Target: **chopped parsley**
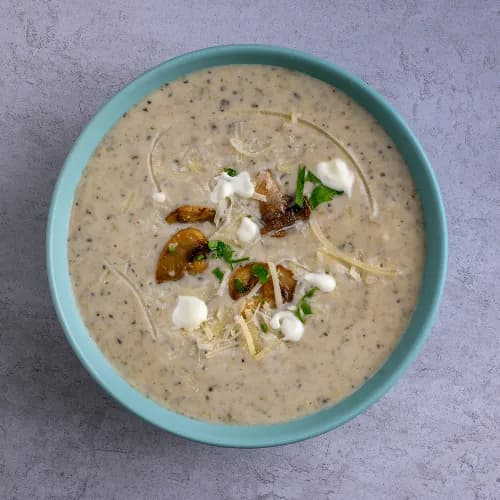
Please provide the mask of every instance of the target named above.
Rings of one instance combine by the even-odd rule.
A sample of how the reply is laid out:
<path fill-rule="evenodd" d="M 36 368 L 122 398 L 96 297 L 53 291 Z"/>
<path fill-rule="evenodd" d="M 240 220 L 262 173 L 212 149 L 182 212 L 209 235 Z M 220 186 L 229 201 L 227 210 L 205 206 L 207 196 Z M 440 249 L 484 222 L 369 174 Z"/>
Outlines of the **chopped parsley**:
<path fill-rule="evenodd" d="M 228 176 L 233 177 L 237 176 L 238 172 L 234 169 L 230 167 L 226 167 L 225 166 L 224 171 Z"/>
<path fill-rule="evenodd" d="M 263 333 L 267 333 L 268 331 L 268 326 L 265 322 L 261 322 L 260 324 L 260 328 Z"/>
<path fill-rule="evenodd" d="M 203 254 L 199 254 L 194 257 L 194 261 L 201 261 L 206 260 L 206 256 Z"/>
<path fill-rule="evenodd" d="M 322 184 L 321 180 L 314 174 L 310 171 L 309 170 L 307 171 L 306 180 L 308 182 L 310 182 L 314 184 Z"/>
<path fill-rule="evenodd" d="M 169 255 L 171 255 L 175 254 L 176 250 L 176 244 L 171 244 L 167 247 L 167 251 Z"/>
<path fill-rule="evenodd" d="M 234 249 L 228 244 L 223 241 L 219 240 L 211 240 L 208 242 L 208 246 L 212 253 L 212 256 L 216 258 L 221 258 L 230 265 L 231 269 L 233 269 L 233 265 L 239 263 L 249 260 L 249 257 L 243 257 L 238 259 L 234 259 Z"/>
<path fill-rule="evenodd" d="M 323 203 L 331 201 L 334 197 L 343 194 L 343 191 L 338 191 L 334 189 L 328 187 L 321 183 L 315 187 L 311 193 L 309 200 L 310 204 L 313 209 L 319 205 Z"/>
<path fill-rule="evenodd" d="M 269 274 L 265 266 L 264 266 L 260 264 L 256 264 L 252 266 L 251 271 L 254 276 L 258 278 L 261 284 L 265 284 L 269 279 Z"/>
<path fill-rule="evenodd" d="M 303 324 L 305 320 L 305 316 L 312 314 L 312 310 L 311 306 L 308 301 L 319 289 L 318 287 L 314 287 L 309 289 L 299 301 L 296 306 L 296 310 L 295 313 L 299 320 L 300 320 Z"/>
<path fill-rule="evenodd" d="M 302 207 L 304 202 L 304 195 L 303 195 L 306 178 L 306 170 L 307 170 L 305 165 L 299 165 L 298 169 L 296 189 L 295 202 L 296 206 Z"/>
<path fill-rule="evenodd" d="M 222 281 L 224 276 L 224 272 L 218 267 L 216 267 L 216 268 L 212 270 L 212 274 L 221 282 Z"/>
<path fill-rule="evenodd" d="M 304 200 L 304 194 L 303 196 L 305 182 L 310 182 L 315 186 L 312 191 L 308 201 L 314 210 L 320 204 L 331 201 L 336 196 L 343 194 L 343 191 L 339 191 L 325 186 L 320 179 L 303 165 L 299 165 L 298 170 L 295 200 L 295 204 L 302 208 Z"/>

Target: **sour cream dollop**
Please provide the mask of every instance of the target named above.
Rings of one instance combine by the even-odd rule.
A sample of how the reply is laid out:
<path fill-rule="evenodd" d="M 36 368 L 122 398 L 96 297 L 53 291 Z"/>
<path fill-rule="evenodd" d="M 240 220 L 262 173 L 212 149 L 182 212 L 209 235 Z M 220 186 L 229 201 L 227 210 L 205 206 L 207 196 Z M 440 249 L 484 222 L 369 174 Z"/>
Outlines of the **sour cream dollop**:
<path fill-rule="evenodd" d="M 319 288 L 323 292 L 329 292 L 333 291 L 336 287 L 336 281 L 334 277 L 326 273 L 308 273 L 304 275 L 304 280 L 314 286 Z"/>
<path fill-rule="evenodd" d="M 153 200 L 157 203 L 165 203 L 166 199 L 166 195 L 164 192 L 158 191 L 160 192 L 155 192 L 153 195 Z"/>
<path fill-rule="evenodd" d="M 296 342 L 300 340 L 304 333 L 304 325 L 291 311 L 279 311 L 273 315 L 270 321 L 271 328 L 282 331 L 281 332 L 284 336 L 284 340 L 289 341 Z"/>
<path fill-rule="evenodd" d="M 355 179 L 354 175 L 347 165 L 343 160 L 337 158 L 330 161 L 319 162 L 317 165 L 317 175 L 325 186 L 339 191 L 343 191 L 347 194 L 349 198 L 351 197 L 353 184 Z"/>
<path fill-rule="evenodd" d="M 172 320 L 175 326 L 189 330 L 198 328 L 202 322 L 206 321 L 208 314 L 207 306 L 204 301 L 194 296 L 179 296 L 177 304 L 172 315 Z"/>
<path fill-rule="evenodd" d="M 249 198 L 254 195 L 255 189 L 248 172 L 244 171 L 232 177 L 225 173 L 216 177 L 216 184 L 210 196 L 210 200 L 214 203 L 217 203 L 227 197 L 230 197 L 235 194 L 242 197 Z"/>
<path fill-rule="evenodd" d="M 259 233 L 259 226 L 255 223 L 248 217 L 243 217 L 240 224 L 239 228 L 237 232 L 237 236 L 240 242 L 245 243 L 251 242 L 251 241 L 255 240 Z"/>

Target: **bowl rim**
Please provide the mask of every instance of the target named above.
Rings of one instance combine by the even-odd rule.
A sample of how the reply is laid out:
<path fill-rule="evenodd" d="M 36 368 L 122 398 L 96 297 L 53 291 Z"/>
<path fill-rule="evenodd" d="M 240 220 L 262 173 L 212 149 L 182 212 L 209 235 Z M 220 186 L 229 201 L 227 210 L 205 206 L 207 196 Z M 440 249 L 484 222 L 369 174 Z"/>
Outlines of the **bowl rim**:
<path fill-rule="evenodd" d="M 300 51 L 277 46 L 240 44 L 211 47 L 187 53 L 166 61 L 145 72 L 123 88 L 102 106 L 82 131 L 67 157 L 55 185 L 49 210 L 46 240 L 46 262 L 50 291 L 58 319 L 71 346 L 82 364 L 103 389 L 131 411 L 145 420 L 171 433 L 203 443 L 229 447 L 250 448 L 282 445 L 310 438 L 338 427 L 361 413 L 383 396 L 395 383 L 414 359 L 426 340 L 437 313 L 445 282 L 447 259 L 447 233 L 445 212 L 437 181 L 423 149 L 411 130 L 398 113 L 381 95 L 354 75 L 332 63 Z M 73 295 L 67 256 L 67 239 L 73 196 L 84 168 L 96 145 L 113 124 L 134 104 L 164 83 L 194 71 L 229 64 L 269 64 L 296 70 L 333 84 L 348 94 L 378 120 L 402 153 L 418 188 L 424 212 L 426 243 L 426 252 L 423 281 L 415 312 L 399 343 L 384 364 L 373 376 L 353 393 L 335 405 L 298 419 L 276 424 L 256 425 L 230 425 L 197 420 L 168 410 L 136 390 L 123 379 L 103 355 L 85 327 Z"/>

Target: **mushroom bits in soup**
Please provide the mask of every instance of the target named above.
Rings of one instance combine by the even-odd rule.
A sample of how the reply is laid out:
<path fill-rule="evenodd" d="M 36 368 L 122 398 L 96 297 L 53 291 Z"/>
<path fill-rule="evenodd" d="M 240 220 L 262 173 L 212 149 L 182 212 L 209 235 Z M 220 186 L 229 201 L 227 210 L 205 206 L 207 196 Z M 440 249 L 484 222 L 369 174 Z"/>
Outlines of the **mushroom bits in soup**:
<path fill-rule="evenodd" d="M 69 237 L 69 263 L 74 292 L 85 324 L 96 343 L 122 376 L 142 393 L 175 412 L 206 421 L 241 424 L 262 424 L 294 420 L 344 399 L 373 375 L 394 349 L 411 318 L 420 289 L 425 249 L 423 218 L 419 197 L 403 158 L 377 121 L 342 91 L 304 74 L 273 66 L 243 65 L 206 69 L 165 84 L 129 110 L 103 138 L 84 171 L 74 199 Z"/>

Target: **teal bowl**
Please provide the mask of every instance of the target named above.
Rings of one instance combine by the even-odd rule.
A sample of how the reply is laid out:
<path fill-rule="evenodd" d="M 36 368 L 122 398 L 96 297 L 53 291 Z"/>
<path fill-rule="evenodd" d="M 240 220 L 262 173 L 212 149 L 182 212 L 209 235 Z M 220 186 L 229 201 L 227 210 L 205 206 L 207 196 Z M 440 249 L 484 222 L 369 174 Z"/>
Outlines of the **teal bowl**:
<path fill-rule="evenodd" d="M 376 92 L 359 79 L 333 64 L 307 54 L 284 48 L 259 45 L 234 45 L 209 48 L 186 54 L 161 64 L 145 73 L 128 85 L 102 107 L 80 135 L 64 164 L 53 193 L 48 219 L 46 256 L 49 282 L 54 305 L 68 340 L 80 360 L 92 376 L 104 389 L 132 412 L 163 429 L 186 438 L 215 445 L 237 447 L 262 447 L 285 444 L 310 438 L 340 426 L 366 409 L 384 395 L 403 373 L 421 348 L 430 330 L 437 312 L 445 280 L 447 257 L 447 237 L 445 213 L 438 186 L 432 169 L 420 144 L 398 113 Z M 384 364 L 372 377 L 350 396 L 333 406 L 302 418 L 280 424 L 247 426 L 218 424 L 196 420 L 170 411 L 149 399 L 126 382 L 104 356 L 93 340 L 83 322 L 73 292 L 69 273 L 67 239 L 74 194 L 83 171 L 94 150 L 103 137 L 124 112 L 163 84 L 195 71 L 210 67 L 231 64 L 256 64 L 280 66 L 305 73 L 335 86 L 350 96 L 373 115 L 381 124 L 406 160 L 422 201 L 427 245 L 423 282 L 417 306 L 410 323 L 396 348 Z"/>

